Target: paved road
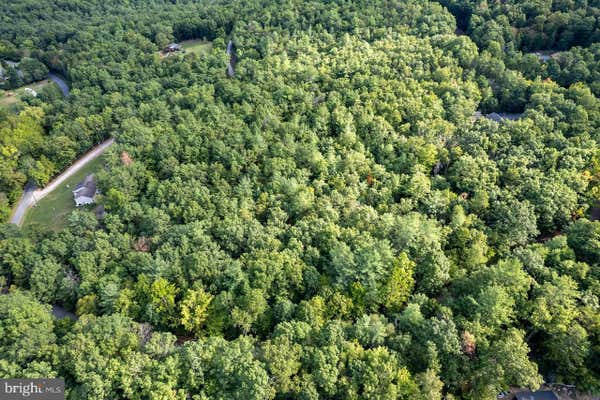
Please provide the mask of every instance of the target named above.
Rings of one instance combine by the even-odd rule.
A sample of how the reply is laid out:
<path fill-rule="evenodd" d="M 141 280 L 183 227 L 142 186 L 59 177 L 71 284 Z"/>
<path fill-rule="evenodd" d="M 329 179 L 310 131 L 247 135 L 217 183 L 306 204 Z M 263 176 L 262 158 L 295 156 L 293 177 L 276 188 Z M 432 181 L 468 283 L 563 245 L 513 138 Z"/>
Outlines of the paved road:
<path fill-rule="evenodd" d="M 70 91 L 69 87 L 66 82 L 62 78 L 57 75 L 53 73 L 49 73 L 49 78 L 57 84 L 62 92 L 64 97 L 68 97 Z"/>
<path fill-rule="evenodd" d="M 36 190 L 36 187 L 32 185 L 28 185 L 25 189 L 23 194 L 21 198 L 14 209 L 11 217 L 10 222 L 19 226 L 22 224 L 24 216 L 26 212 L 33 203 L 33 195 Z"/>
<path fill-rule="evenodd" d="M 60 319 L 65 318 L 69 318 L 72 320 L 77 320 L 78 318 L 74 313 L 67 310 L 63 307 L 59 305 L 55 304 L 52 304 L 52 311 L 51 311 L 55 318 Z"/>
<path fill-rule="evenodd" d="M 51 304 L 51 312 L 53 316 L 57 319 L 69 318 L 70 319 L 74 321 L 78 320 L 79 318 L 77 315 L 61 306 L 57 304 Z M 8 294 L 8 290 L 0 290 L 0 296 L 2 295 L 6 295 Z"/>
<path fill-rule="evenodd" d="M 235 65 L 237 61 L 236 51 L 235 50 L 233 42 L 230 40 L 227 45 L 226 54 L 230 56 L 230 59 L 227 68 L 227 74 L 230 78 L 234 76 L 235 72 Z"/>
<path fill-rule="evenodd" d="M 16 206 L 10 220 L 11 223 L 21 226 L 26 212 L 33 204 L 46 196 L 54 190 L 67 179 L 77 172 L 88 163 L 99 156 L 109 147 L 114 143 L 114 139 L 112 138 L 103 142 L 84 155 L 75 162 L 61 174 L 52 181 L 43 189 L 37 189 L 33 186 L 26 187 L 23 195 Z"/>

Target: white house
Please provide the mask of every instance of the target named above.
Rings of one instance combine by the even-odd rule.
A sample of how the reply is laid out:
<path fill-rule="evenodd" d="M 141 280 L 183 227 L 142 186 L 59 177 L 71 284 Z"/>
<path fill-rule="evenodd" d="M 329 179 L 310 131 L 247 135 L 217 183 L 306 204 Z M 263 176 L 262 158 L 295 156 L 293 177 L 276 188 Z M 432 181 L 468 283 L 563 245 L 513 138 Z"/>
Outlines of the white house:
<path fill-rule="evenodd" d="M 25 87 L 24 92 L 29 94 L 34 97 L 37 97 L 37 93 L 34 89 L 30 88 L 26 88 Z"/>
<path fill-rule="evenodd" d="M 81 183 L 78 184 L 72 192 L 73 194 L 75 203 L 77 207 L 94 203 L 97 190 L 95 178 L 93 174 L 89 174 Z"/>

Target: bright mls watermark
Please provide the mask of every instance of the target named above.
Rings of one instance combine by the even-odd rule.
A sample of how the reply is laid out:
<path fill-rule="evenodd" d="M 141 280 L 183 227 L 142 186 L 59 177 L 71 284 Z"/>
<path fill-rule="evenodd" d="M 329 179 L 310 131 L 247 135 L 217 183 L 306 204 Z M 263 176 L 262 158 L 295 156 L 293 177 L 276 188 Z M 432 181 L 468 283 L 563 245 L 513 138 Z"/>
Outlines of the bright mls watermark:
<path fill-rule="evenodd" d="M 24 399 L 43 400 L 65 400 L 64 390 L 65 386 L 64 379 L 60 378 L 54 379 L 0 379 L 0 400 L 20 400 Z"/>

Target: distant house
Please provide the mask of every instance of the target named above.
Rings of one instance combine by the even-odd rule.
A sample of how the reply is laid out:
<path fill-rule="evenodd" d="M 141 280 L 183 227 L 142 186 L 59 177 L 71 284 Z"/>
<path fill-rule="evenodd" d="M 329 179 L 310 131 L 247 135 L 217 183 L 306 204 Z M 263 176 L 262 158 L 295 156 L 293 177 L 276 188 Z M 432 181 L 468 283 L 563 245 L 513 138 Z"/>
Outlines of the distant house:
<path fill-rule="evenodd" d="M 73 194 L 75 203 L 77 207 L 94 203 L 97 192 L 96 180 L 93 174 L 89 174 L 83 181 L 78 184 L 72 192 Z"/>
<path fill-rule="evenodd" d="M 499 123 L 505 120 L 509 120 L 514 121 L 518 120 L 522 117 L 522 113 L 499 113 L 495 112 L 484 115 L 481 111 L 477 111 L 472 114 L 471 118 L 474 120 L 477 120 L 484 117 L 488 119 Z"/>
<path fill-rule="evenodd" d="M 485 117 L 496 122 L 501 122 L 505 120 L 510 120 L 515 121 L 521 118 L 522 114 L 520 113 L 500 113 L 492 112 L 494 113 L 486 114 Z"/>
<path fill-rule="evenodd" d="M 520 392 L 515 393 L 516 400 L 559 400 L 556 394 L 551 391 L 538 391 L 534 392 L 528 391 Z"/>
<path fill-rule="evenodd" d="M 37 97 L 38 94 L 37 93 L 34 89 L 30 88 L 25 88 L 24 91 L 25 93 L 29 94 L 34 97 Z"/>
<path fill-rule="evenodd" d="M 554 59 L 558 58 L 558 57 L 560 53 L 559 52 L 543 51 L 539 51 L 532 53 L 542 62 L 546 62 L 554 58 Z"/>
<path fill-rule="evenodd" d="M 171 43 L 165 47 L 163 51 L 166 53 L 170 53 L 180 51 L 182 50 L 182 46 L 176 43 Z"/>
<path fill-rule="evenodd" d="M 548 54 L 546 54 L 539 52 L 535 52 L 534 54 L 540 61 L 545 62 L 550 60 L 551 58 L 552 57 Z"/>
<path fill-rule="evenodd" d="M 19 67 L 19 63 L 18 62 L 8 61 L 8 60 L 4 62 L 7 64 L 8 68 L 12 68 L 16 70 L 18 77 L 22 79 L 24 76 L 24 75 L 23 71 L 18 68 Z"/>

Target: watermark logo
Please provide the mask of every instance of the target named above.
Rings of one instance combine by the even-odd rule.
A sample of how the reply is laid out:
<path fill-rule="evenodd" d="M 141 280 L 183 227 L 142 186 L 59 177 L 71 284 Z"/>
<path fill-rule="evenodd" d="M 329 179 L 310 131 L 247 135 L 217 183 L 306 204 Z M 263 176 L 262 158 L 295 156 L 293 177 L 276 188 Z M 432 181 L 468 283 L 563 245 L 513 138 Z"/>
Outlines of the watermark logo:
<path fill-rule="evenodd" d="M 40 400 L 64 400 L 64 379 L 60 378 L 54 379 L 0 379 L 0 400 L 21 400 L 25 399 Z"/>

